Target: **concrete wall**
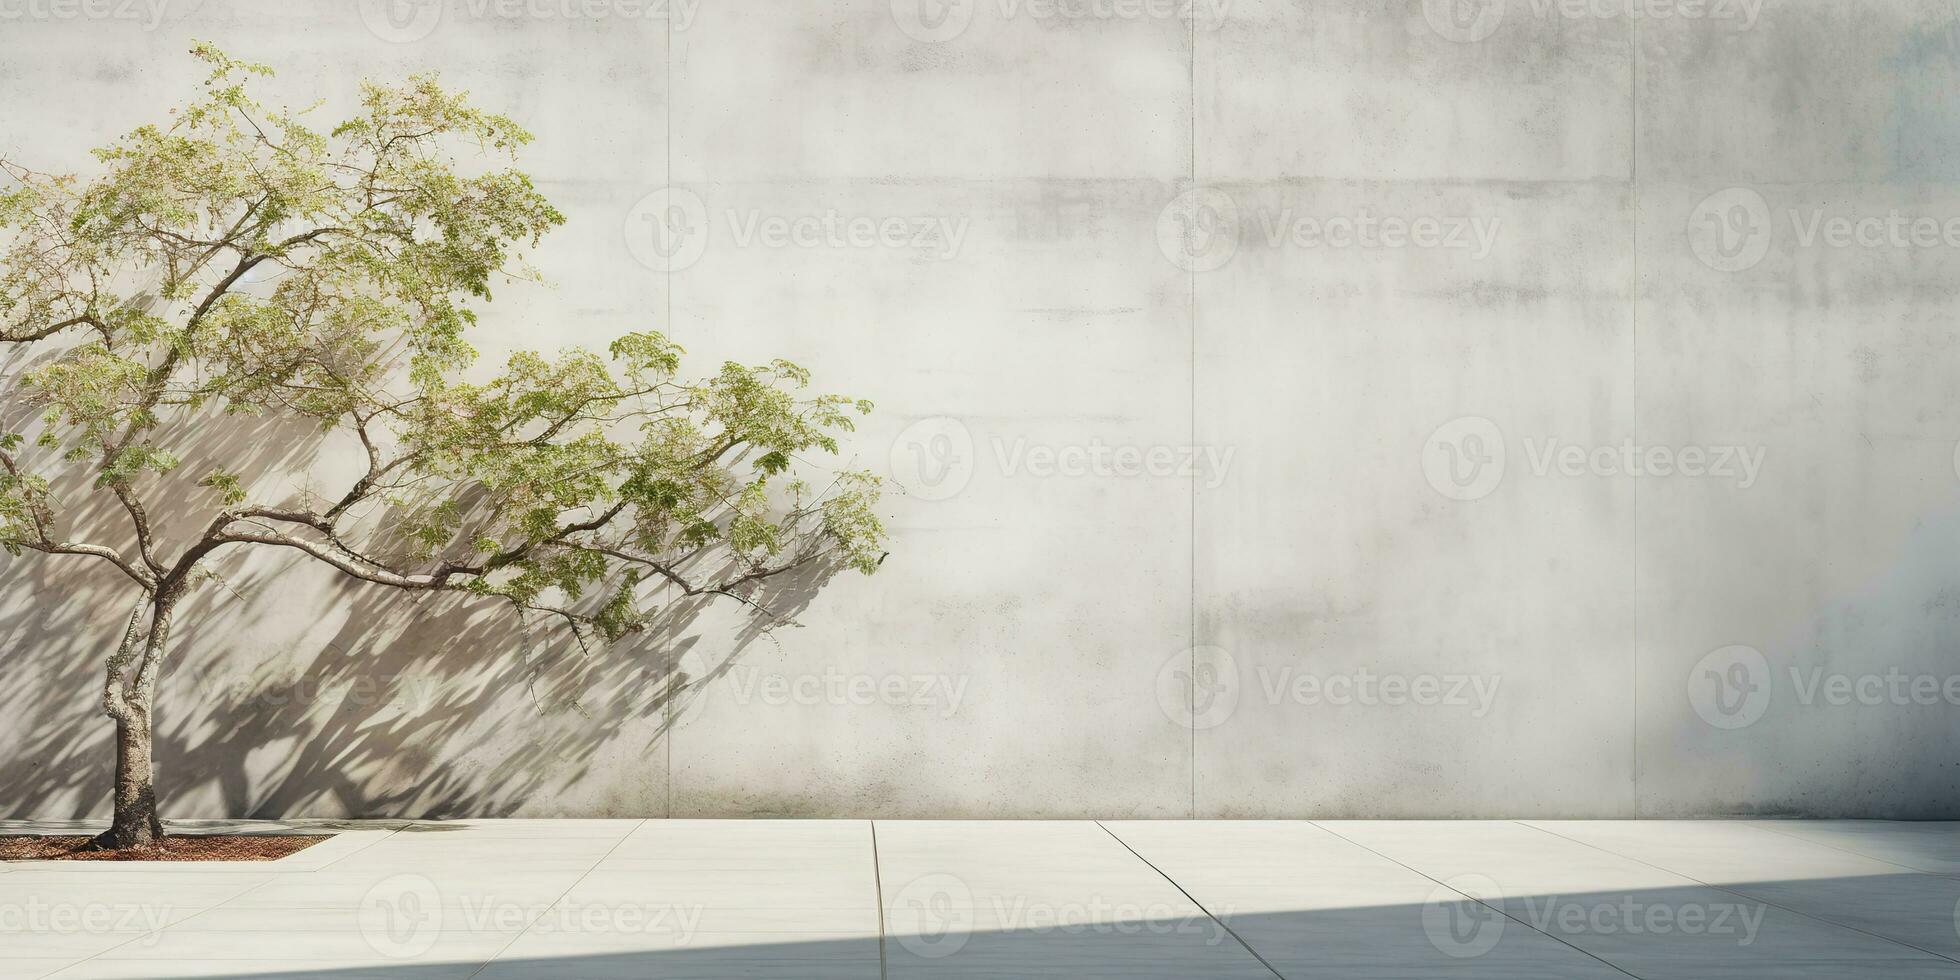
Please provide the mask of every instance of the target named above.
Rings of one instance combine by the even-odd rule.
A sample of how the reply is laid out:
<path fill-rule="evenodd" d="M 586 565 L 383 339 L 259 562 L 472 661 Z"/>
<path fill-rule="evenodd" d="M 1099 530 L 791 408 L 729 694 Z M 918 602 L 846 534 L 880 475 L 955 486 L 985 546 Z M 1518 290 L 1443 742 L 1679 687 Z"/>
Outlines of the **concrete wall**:
<path fill-rule="evenodd" d="M 1956 285 L 1960 280 L 1960 6 L 1918 0 L 1231 0 L 1185 13 L 1147 0 L 1053 6 L 1034 0 L 629 0 L 267 3 L 167 0 L 152 8 L 0 0 L 0 147 L 45 169 L 86 166 L 81 150 L 162 113 L 192 82 L 191 37 L 279 66 L 279 91 L 343 107 L 357 79 L 430 68 L 538 132 L 528 164 L 571 220 L 537 256 L 555 287 L 504 290 L 486 320 L 485 348 L 598 344 L 626 328 L 663 326 L 709 365 L 785 355 L 881 407 L 852 450 L 909 489 L 888 506 L 895 551 L 879 576 L 838 579 L 787 631 L 759 639 L 723 610 L 653 644 L 592 663 L 468 609 L 407 604 L 291 562 L 238 563 L 204 599 L 165 698 L 163 784 L 174 815 L 1603 816 L 1752 813 L 1924 817 L 1960 813 L 1960 601 Z M 0 572 L 0 816 L 74 816 L 104 810 L 106 723 L 91 711 L 96 667 L 118 615 L 109 578 L 22 559 Z M 864 247 L 824 233 L 830 215 L 928 230 Z"/>

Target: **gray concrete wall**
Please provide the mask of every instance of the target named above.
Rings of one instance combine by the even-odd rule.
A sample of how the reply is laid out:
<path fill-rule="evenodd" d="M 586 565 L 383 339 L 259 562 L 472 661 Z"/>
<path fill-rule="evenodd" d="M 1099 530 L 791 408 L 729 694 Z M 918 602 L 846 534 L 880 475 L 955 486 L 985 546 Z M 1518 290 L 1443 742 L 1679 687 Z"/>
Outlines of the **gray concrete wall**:
<path fill-rule="evenodd" d="M 405 603 L 287 561 L 235 562 L 201 604 L 164 700 L 163 786 L 173 815 L 1602 816 L 1760 813 L 1926 818 L 1960 813 L 1960 603 L 1956 276 L 1960 271 L 1960 7 L 1930 0 L 1217 0 L 1225 9 L 1110 0 L 1054 7 L 1038 0 L 696 0 L 391 3 L 0 0 L 0 147 L 44 169 L 86 166 L 82 150 L 161 113 L 193 83 L 192 37 L 279 67 L 278 91 L 344 107 L 357 79 L 431 69 L 539 134 L 527 163 L 571 220 L 537 256 L 554 287 L 503 290 L 485 320 L 486 349 L 592 343 L 643 325 L 667 328 L 706 366 L 782 355 L 880 406 L 852 451 L 907 489 L 888 504 L 894 553 L 878 577 L 839 579 L 787 631 L 757 639 L 730 610 L 596 663 L 466 608 Z M 102 813 L 107 741 L 92 705 L 96 667 L 117 619 L 110 579 L 22 558 L 0 571 L 0 816 Z M 860 244 L 822 233 L 828 216 L 930 228 L 922 242 Z"/>

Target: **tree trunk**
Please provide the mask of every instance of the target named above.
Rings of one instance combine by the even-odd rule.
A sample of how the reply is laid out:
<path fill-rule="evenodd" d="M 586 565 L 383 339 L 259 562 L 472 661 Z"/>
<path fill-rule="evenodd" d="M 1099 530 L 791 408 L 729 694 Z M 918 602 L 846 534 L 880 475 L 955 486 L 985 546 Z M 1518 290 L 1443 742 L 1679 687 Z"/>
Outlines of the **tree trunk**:
<path fill-rule="evenodd" d="M 156 804 L 150 705 L 130 703 L 123 717 L 116 718 L 117 753 L 114 780 L 114 820 L 112 828 L 92 840 L 93 848 L 107 850 L 152 849 L 161 847 L 164 835 Z"/>

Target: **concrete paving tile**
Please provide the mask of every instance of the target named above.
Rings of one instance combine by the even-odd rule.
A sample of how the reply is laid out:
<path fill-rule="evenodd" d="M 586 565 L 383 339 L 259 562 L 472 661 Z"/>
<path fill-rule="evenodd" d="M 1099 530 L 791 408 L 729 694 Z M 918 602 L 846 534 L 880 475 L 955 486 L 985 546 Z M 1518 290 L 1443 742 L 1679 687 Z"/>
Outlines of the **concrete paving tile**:
<path fill-rule="evenodd" d="M 556 840 L 578 837 L 596 837 L 621 839 L 646 821 L 637 819 L 466 819 L 462 820 L 412 821 L 401 827 L 400 832 L 405 835 L 438 834 L 466 834 L 479 837 L 539 837 Z"/>
<path fill-rule="evenodd" d="M 1960 959 L 1960 880 L 1911 871 L 1892 863 L 1740 823 L 1726 821 L 1598 822 L 1526 821 L 1530 825 L 1691 877 L 1748 897 L 1907 944 L 1950 958 Z"/>
<path fill-rule="evenodd" d="M 1733 821 L 1568 821 L 1530 820 L 1519 822 L 1711 884 L 1792 879 L 1836 878 L 1896 874 L 1905 869 L 1889 863 L 1839 849 L 1774 835 L 1768 830 Z"/>
<path fill-rule="evenodd" d="M 307 931 L 288 933 L 165 930 L 161 935 L 147 936 L 113 947 L 96 957 L 103 960 L 190 961 L 219 960 L 350 962 L 368 960 L 381 964 L 488 960 L 518 937 L 518 932 L 476 932 L 447 925 L 424 935 L 390 934 L 384 929 L 333 932 Z"/>
<path fill-rule="evenodd" d="M 74 962 L 73 956 L 63 958 L 14 958 L 0 959 L 0 980 L 38 980 Z"/>
<path fill-rule="evenodd" d="M 1761 820 L 1747 823 L 1765 830 L 1822 844 L 1929 873 L 1960 874 L 1960 822 L 1935 821 L 1905 822 L 1855 820 Z"/>
<path fill-rule="evenodd" d="M 206 980 L 213 977 L 229 980 L 469 980 L 483 964 L 472 962 L 442 963 L 390 963 L 364 959 L 348 961 L 311 961 L 228 959 L 206 960 L 174 960 L 161 967 L 155 961 L 91 959 L 51 974 L 47 980 Z"/>
<path fill-rule="evenodd" d="M 942 936 L 929 937 L 890 936 L 887 941 L 888 975 L 892 978 L 1065 978 L 1216 978 L 1222 980 L 1270 980 L 1274 974 L 1229 938 L 1216 942 L 1192 935 L 1155 935 L 1097 930 L 1077 931 L 1016 931 L 1008 932 L 977 932 L 954 941 Z"/>
<path fill-rule="evenodd" d="M 876 908 L 877 898 L 873 870 L 868 863 L 851 870 L 820 869 L 813 872 L 799 869 L 669 872 L 597 870 L 586 876 L 565 894 L 564 901 L 583 905 L 631 903 L 684 906 L 698 905 L 731 908 Z"/>
<path fill-rule="evenodd" d="M 878 838 L 891 976 L 1272 976 L 1261 964 L 1186 895 L 1093 822 L 940 823 L 880 821 Z"/>
<path fill-rule="evenodd" d="M 1321 825 L 1454 887 L 1480 894 L 1486 902 L 1503 907 L 1511 920 L 1488 925 L 1506 934 L 1522 926 L 1546 933 L 1639 977 L 1672 977 L 1773 975 L 1793 965 L 1894 962 L 1909 972 L 1952 970 L 1954 962 L 1891 941 L 1773 907 L 1759 899 L 1714 887 L 1515 822 L 1422 822 L 1328 821 Z"/>
<path fill-rule="evenodd" d="M 528 906 L 549 906 L 581 877 L 583 870 L 527 871 L 500 871 L 490 866 L 461 871 L 408 864 L 392 872 L 379 870 L 351 873 L 327 871 L 283 876 L 235 897 L 230 904 L 234 907 L 255 908 L 343 909 L 363 907 L 363 903 L 398 900 L 413 894 L 420 901 L 445 907 Z"/>
<path fill-rule="evenodd" d="M 785 941 L 756 943 L 744 934 L 721 939 L 702 935 L 691 945 L 631 951 L 573 953 L 569 951 L 547 956 L 504 955 L 479 973 L 479 980 L 639 980 L 673 977 L 706 978 L 780 978 L 784 980 L 875 980 L 881 975 L 877 938 L 810 939 L 785 937 Z"/>
<path fill-rule="evenodd" d="M 1528 929 L 1506 929 L 1479 944 L 1473 930 L 1495 924 L 1495 913 L 1461 906 L 1460 896 L 1422 875 L 1307 822 L 1110 822 L 1109 830 L 1179 884 L 1284 976 L 1390 976 L 1414 971 L 1498 977 L 1619 977 L 1620 972 L 1569 946 Z M 1473 939 L 1459 944 L 1449 929 L 1463 928 Z"/>

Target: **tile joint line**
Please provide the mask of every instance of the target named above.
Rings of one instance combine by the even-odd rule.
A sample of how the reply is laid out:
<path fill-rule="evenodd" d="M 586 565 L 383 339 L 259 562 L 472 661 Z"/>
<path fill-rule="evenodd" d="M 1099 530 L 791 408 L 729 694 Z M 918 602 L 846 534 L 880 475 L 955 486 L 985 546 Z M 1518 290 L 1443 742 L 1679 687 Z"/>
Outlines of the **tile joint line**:
<path fill-rule="evenodd" d="M 1618 973 L 1640 980 L 1646 980 L 1627 969 L 1573 943 L 1562 937 L 1546 931 L 1498 906 L 1463 892 L 1445 882 L 1373 848 L 1347 837 L 1317 821 L 1307 821 L 1313 826 L 1337 838 L 1371 853 L 1435 883 L 1440 887 L 1490 909 L 1500 915 L 1598 962 Z"/>
<path fill-rule="evenodd" d="M 877 901 L 876 910 L 879 928 L 879 950 L 880 980 L 887 980 L 886 929 L 886 913 L 882 895 L 882 880 L 878 849 L 875 819 L 869 821 L 874 874 L 874 888 Z"/>
<path fill-rule="evenodd" d="M 1178 882 L 1138 852 L 1119 836 L 1115 834 L 1099 819 L 1094 823 L 1135 857 L 1162 877 L 1182 894 L 1188 900 L 1237 942 L 1276 978 L 1287 980 L 1278 970 L 1233 929 L 1215 915 L 1201 902 L 1193 896 Z"/>
<path fill-rule="evenodd" d="M 1813 921 L 1839 927 L 1874 939 L 1919 951 L 1950 962 L 1960 962 L 1960 959 L 1896 938 L 1875 933 L 1845 922 L 1801 910 L 1720 885 L 1625 854 L 1522 820 L 1514 820 L 1513 823 L 1595 850 L 1691 881 L 1700 886 L 1754 902 L 1761 906 L 1773 907 Z"/>

